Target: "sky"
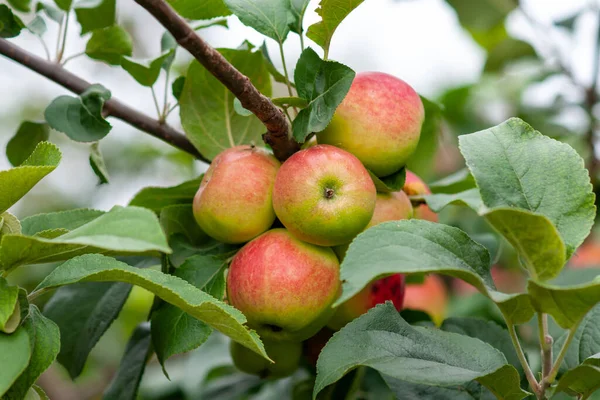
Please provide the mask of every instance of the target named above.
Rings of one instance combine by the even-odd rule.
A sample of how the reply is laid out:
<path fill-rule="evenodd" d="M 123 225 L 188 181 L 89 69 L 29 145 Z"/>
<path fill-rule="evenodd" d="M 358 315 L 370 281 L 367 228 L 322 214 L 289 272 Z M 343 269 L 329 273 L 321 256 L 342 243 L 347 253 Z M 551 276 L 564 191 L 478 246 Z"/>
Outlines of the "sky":
<path fill-rule="evenodd" d="M 330 58 L 348 65 L 356 71 L 380 71 L 392 74 L 406 81 L 420 93 L 433 98 L 445 89 L 474 82 L 480 78 L 485 60 L 484 52 L 459 25 L 454 11 L 443 0 L 366 0 L 341 24 L 332 41 Z M 64 146 L 64 135 L 53 133 L 51 139 L 56 140 L 65 154 L 61 166 L 32 191 L 32 195 L 42 198 L 58 193 L 62 196 L 77 197 L 78 193 L 89 192 L 94 194 L 84 201 L 85 206 L 107 209 L 116 204 L 125 205 L 140 188 L 149 185 L 163 186 L 176 184 L 186 178 L 159 163 L 135 178 L 116 175 L 112 183 L 99 188 L 89 166 L 87 145 Z M 565 17 L 590 4 L 590 0 L 522 0 L 523 7 L 540 23 L 534 30 L 519 10 L 513 12 L 508 19 L 508 30 L 517 37 L 530 39 L 541 54 L 548 55 L 551 43 L 558 44 L 562 55 L 569 63 L 577 80 L 588 83 L 592 76 L 592 50 L 597 18 L 591 13 L 579 21 L 574 40 L 569 40 L 564 32 L 551 28 L 551 21 Z M 0 57 L 0 148 L 4 149 L 7 142 L 17 129 L 23 115 L 35 119 L 42 119 L 45 106 L 56 96 L 68 93 L 57 85 L 11 61 Z M 140 86 L 123 70 L 82 58 L 67 63 L 67 69 L 94 83 L 101 83 L 112 91 L 113 96 L 150 115 L 156 115 L 150 90 Z M 135 58 L 154 58 L 160 53 L 160 38 L 164 30 L 150 15 L 133 1 L 119 0 L 119 21 L 133 27 Z M 214 47 L 237 47 L 245 38 L 259 46 L 265 38 L 242 24 L 234 17 L 229 17 L 230 29 L 215 27 L 200 32 Z M 156 143 L 155 139 L 138 132 L 118 121 L 112 120 L 113 130 L 100 147 L 117 146 L 124 142 Z M 68 37 L 67 56 L 84 50 L 87 37 L 79 36 L 79 27 L 73 22 Z M 298 37 L 291 33 L 285 45 L 285 54 L 290 70 L 300 53 Z M 41 45 L 32 35 L 24 33 L 13 42 L 39 55 L 44 54 Z M 319 1 L 312 1 L 306 16 L 305 28 L 320 19 L 314 11 Z M 280 67 L 277 44 L 270 40 L 268 47 L 275 64 Z M 48 40 L 51 47 L 57 34 L 57 24 L 49 24 Z M 533 102 L 546 99 L 543 87 L 529 96 Z M 184 51 L 179 51 L 178 62 L 183 66 L 191 59 Z M 0 154 L 0 170 L 10 167 L 3 150 Z M 28 210 L 17 205 L 11 211 L 21 217 Z M 179 119 L 174 114 L 169 121 L 177 127 Z M 162 85 L 156 89 L 160 99 L 163 93 Z M 198 164 L 195 173 L 205 168 Z M 167 146 L 159 146 L 164 152 L 168 151 Z"/>

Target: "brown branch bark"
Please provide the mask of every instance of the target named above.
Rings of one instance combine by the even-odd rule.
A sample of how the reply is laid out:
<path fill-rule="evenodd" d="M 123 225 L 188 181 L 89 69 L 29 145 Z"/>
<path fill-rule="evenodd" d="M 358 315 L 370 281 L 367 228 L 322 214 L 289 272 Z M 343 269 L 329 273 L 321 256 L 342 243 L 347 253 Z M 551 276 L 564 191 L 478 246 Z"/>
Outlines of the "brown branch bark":
<path fill-rule="evenodd" d="M 263 140 L 270 145 L 278 159 L 283 161 L 301 148 L 288 133 L 288 124 L 285 115 L 267 97 L 260 93 L 250 80 L 232 65 L 217 51 L 197 35 L 195 31 L 163 0 L 134 0 L 153 15 L 173 36 L 181 46 L 187 50 L 212 74 L 231 92 L 239 99 L 243 107 L 254 113 L 269 131 L 263 135 Z"/>
<path fill-rule="evenodd" d="M 103 110 L 104 114 L 117 118 L 140 130 L 149 134 L 186 152 L 205 162 L 210 163 L 208 159 L 201 155 L 198 151 L 184 135 L 166 123 L 162 123 L 130 107 L 116 99 L 113 98 L 106 102 Z M 91 84 L 70 72 L 58 64 L 50 62 L 33 54 L 28 52 L 5 39 L 0 38 L 0 54 L 44 76 L 76 94 L 82 94 Z"/>

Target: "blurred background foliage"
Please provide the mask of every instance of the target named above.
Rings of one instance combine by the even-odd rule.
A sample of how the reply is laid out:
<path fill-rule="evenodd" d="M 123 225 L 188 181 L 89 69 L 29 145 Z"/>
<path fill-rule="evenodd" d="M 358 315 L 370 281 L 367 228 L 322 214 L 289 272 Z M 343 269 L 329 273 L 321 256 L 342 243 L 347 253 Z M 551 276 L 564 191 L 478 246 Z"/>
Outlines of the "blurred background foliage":
<path fill-rule="evenodd" d="M 359 71 L 376 70 L 391 73 L 407 81 L 423 96 L 429 118 L 417 152 L 409 162 L 409 168 L 432 184 L 433 191 L 444 191 L 444 177 L 460 172 L 465 164 L 457 149 L 457 136 L 493 126 L 512 116 L 519 116 L 544 134 L 572 145 L 586 161 L 596 190 L 599 172 L 597 142 L 600 5 L 597 1 L 528 0 L 367 0 L 340 25 L 329 56 Z M 195 177 L 207 167 L 188 155 L 114 120 L 114 130 L 100 145 L 111 182 L 100 186 L 88 162 L 90 146 L 68 140 L 62 133 L 50 132 L 50 140 L 58 145 L 64 154 L 62 165 L 32 191 L 10 211 L 20 218 L 37 213 L 84 207 L 104 209 L 126 204 L 144 186 L 172 186 Z M 234 370 L 228 351 L 228 342 L 221 336 L 214 333 L 206 344 L 195 351 L 166 362 L 171 379 L 167 381 L 158 363 L 152 359 L 143 378 L 139 397 L 146 399 L 239 399 L 304 398 L 313 389 L 306 369 L 285 380 L 265 383 Z M 41 384 L 53 400 L 97 399 L 113 377 L 128 338 L 137 324 L 146 319 L 153 297 L 142 289 L 134 288 L 119 318 L 94 349 L 82 375 L 73 383 L 58 364 L 42 376 Z M 0 59 L 0 146 L 5 146 L 23 120 L 40 120 L 48 103 L 63 91 L 54 84 L 4 59 Z M 517 258 L 508 243 L 503 243 L 480 218 L 467 209 L 453 207 L 440 214 L 440 222 L 458 226 L 486 245 L 495 257 L 494 278 L 502 291 L 517 292 L 525 283 Z M 67 68 L 91 81 L 103 83 L 117 97 L 153 116 L 155 112 L 150 90 L 139 85 L 121 69 L 78 57 L 68 63 Z M 135 57 L 154 57 L 159 53 L 162 31 L 153 19 L 131 1 L 118 1 L 118 18 L 135 40 Z M 446 279 L 445 283 L 452 296 L 447 311 L 447 316 L 477 316 L 502 322 L 493 305 L 465 284 Z M 236 17 L 228 17 L 229 28 L 219 25 L 203 30 L 202 35 L 216 47 L 236 47 L 245 39 L 260 47 L 264 38 L 240 24 Z M 355 374 L 347 375 L 330 398 L 341 398 L 351 391 L 353 398 L 383 399 L 390 396 L 379 378 L 368 373 L 358 389 L 353 385 Z M 600 266 L 600 247 L 594 233 L 570 261 L 571 267 Z M 18 271 L 14 279 L 34 285 L 54 267 L 49 265 Z M 15 41 L 33 53 L 42 54 L 42 49 L 35 36 L 24 34 Z M 83 49 L 85 41 L 74 28 L 68 36 L 68 52 L 75 54 Z M 284 46 L 290 70 L 301 49 L 291 38 Z M 181 75 L 192 59 L 181 50 L 175 62 Z M 312 1 L 306 19 L 306 27 L 318 19 L 314 11 L 318 2 Z M 520 332 L 524 338 L 536 338 L 536 326 L 525 325 Z M 177 74 L 158 86 L 157 93 L 161 97 Z M 59 33 L 56 24 L 48 23 L 49 38 Z M 180 128 L 177 112 L 169 116 L 169 123 Z M 537 349 L 527 352 L 536 370 Z M 0 168 L 10 166 L 2 151 Z M 268 43 L 271 54 L 277 54 L 276 44 Z M 283 87 L 275 86 L 275 94 L 285 93 Z M 281 60 L 273 61 L 281 69 Z"/>

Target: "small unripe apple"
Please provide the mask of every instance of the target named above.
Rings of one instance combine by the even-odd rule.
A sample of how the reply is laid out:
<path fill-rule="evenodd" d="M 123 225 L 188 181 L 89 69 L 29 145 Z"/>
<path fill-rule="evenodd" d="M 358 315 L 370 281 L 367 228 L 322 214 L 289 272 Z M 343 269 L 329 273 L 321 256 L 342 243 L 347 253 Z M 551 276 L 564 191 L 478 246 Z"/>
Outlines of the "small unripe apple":
<path fill-rule="evenodd" d="M 445 318 L 447 305 L 449 301 L 448 293 L 445 284 L 439 276 L 430 274 L 426 276 L 423 283 L 413 283 L 407 284 L 405 289 L 404 308 L 426 312 L 435 324 L 439 326 Z"/>
<path fill-rule="evenodd" d="M 376 191 L 374 184 L 368 172 L 355 156 L 337 147 L 326 145 L 318 145 L 295 153 L 281 166 L 275 180 L 273 195 L 273 205 L 277 216 L 284 226 L 295 236 L 304 241 L 322 246 L 332 246 L 346 243 L 363 230 L 370 220 L 375 209 Z"/>
<path fill-rule="evenodd" d="M 199 189 L 194 198 L 193 209 L 195 219 L 204 232 L 221 242 L 230 243 L 242 243 L 252 239 L 269 229 L 275 219 L 275 215 L 272 205 L 272 194 L 275 177 L 280 165 L 276 158 L 262 149 L 251 146 L 238 146 L 226 150 L 215 157 L 203 178 Z"/>
<path fill-rule="evenodd" d="M 334 145 L 355 154 L 365 166 L 377 176 L 386 176 L 394 173 L 403 167 L 418 145 L 421 129 L 424 119 L 424 107 L 418 94 L 405 82 L 391 75 L 378 72 L 366 72 L 357 74 L 346 97 L 337 109 L 332 120 L 325 130 L 316 134 L 318 143 Z"/>
<path fill-rule="evenodd" d="M 399 192 L 385 193 L 377 193 L 375 209 L 371 219 L 365 228 L 365 230 L 380 223 L 390 221 L 408 219 L 412 218 L 413 210 L 410 200 L 404 192 L 400 191 Z M 344 258 L 346 252 L 349 246 L 349 242 L 345 244 L 333 247 L 334 250 L 340 260 Z"/>
<path fill-rule="evenodd" d="M 291 375 L 298 369 L 300 360 L 302 353 L 302 344 L 298 342 L 275 342 L 263 341 L 267 354 L 274 362 L 273 364 L 253 351 L 236 342 L 232 341 L 230 345 L 230 353 L 235 366 L 243 372 L 250 374 L 257 375 L 262 378 L 282 378 Z"/>
<path fill-rule="evenodd" d="M 398 311 L 402 310 L 405 294 L 405 277 L 401 274 L 396 274 L 371 282 L 357 294 L 336 308 L 336 311 L 327 326 L 333 329 L 338 330 L 373 307 L 388 300 L 392 301 Z"/>
<path fill-rule="evenodd" d="M 246 244 L 237 254 L 232 261 L 227 278 L 228 301 L 246 316 L 250 327 L 256 330 L 261 337 L 267 340 L 301 341 L 313 335 L 326 324 L 333 312 L 331 305 L 337 297 L 340 288 L 338 259 L 331 248 L 318 246 L 304 242 L 294 237 L 286 229 L 273 229 Z"/>
<path fill-rule="evenodd" d="M 431 192 L 427 185 L 415 174 L 407 170 L 405 183 L 403 189 L 409 196 L 419 196 L 431 194 Z M 427 204 L 421 204 L 414 208 L 414 218 L 417 219 L 427 220 L 433 222 L 438 222 L 438 215 L 432 211 Z"/>

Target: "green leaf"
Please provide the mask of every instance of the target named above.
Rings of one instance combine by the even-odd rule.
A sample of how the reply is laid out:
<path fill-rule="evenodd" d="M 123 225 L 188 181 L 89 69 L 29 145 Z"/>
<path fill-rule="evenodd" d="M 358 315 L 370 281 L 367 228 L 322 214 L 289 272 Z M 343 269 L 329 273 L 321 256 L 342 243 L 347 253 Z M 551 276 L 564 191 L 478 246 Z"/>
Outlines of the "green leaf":
<path fill-rule="evenodd" d="M 0 4 L 0 38 L 10 38 L 18 36 L 20 32 L 25 26 L 19 17 L 13 14 L 12 10 L 4 4 Z"/>
<path fill-rule="evenodd" d="M 529 43 L 508 37 L 499 43 L 490 50 L 485 64 L 484 71 L 487 72 L 497 72 L 501 70 L 510 63 L 517 60 L 527 58 L 535 58 L 537 54 L 534 48 Z"/>
<path fill-rule="evenodd" d="M 452 194 L 457 193 L 471 189 L 476 188 L 475 180 L 467 168 L 464 168 L 444 178 L 429 184 L 429 187 L 433 193 L 441 193 Z"/>
<path fill-rule="evenodd" d="M 47 31 L 47 26 L 44 20 L 40 15 L 36 15 L 27 25 L 27 29 L 32 33 L 40 37 Z"/>
<path fill-rule="evenodd" d="M 324 388 L 340 379 L 345 373 L 358 366 L 368 366 L 387 376 L 409 382 L 426 385 L 445 386 L 461 385 L 476 379 L 502 399 L 522 399 L 528 395 L 520 389 L 518 372 L 511 366 L 506 364 L 506 359 L 502 353 L 488 344 L 470 337 L 435 329 L 411 326 L 402 319 L 390 301 L 375 307 L 365 314 L 347 325 L 331 338 L 320 354 L 317 364 L 317 376 L 313 395 L 313 399 Z"/>
<path fill-rule="evenodd" d="M 587 399 L 591 394 L 600 389 L 600 353 L 598 353 L 585 360 L 582 364 L 566 372 L 561 378 L 555 390 L 555 394 L 563 391 L 572 394 L 576 394 L 578 398 Z"/>
<path fill-rule="evenodd" d="M 185 83 L 185 79 L 186 80 L 184 76 L 180 76 L 173 81 L 172 86 L 172 93 L 175 98 L 179 101 L 182 94 Z"/>
<path fill-rule="evenodd" d="M 478 188 L 475 188 L 452 194 L 441 193 L 423 196 L 428 205 L 434 212 L 439 213 L 441 210 L 449 205 L 457 205 L 469 207 L 478 212 L 484 211 L 484 206 Z"/>
<path fill-rule="evenodd" d="M 562 364 L 561 364 L 559 372 L 561 374 L 569 370 L 574 369 L 590 357 L 596 354 L 600 354 L 600 343 L 597 339 L 600 335 L 600 305 L 596 304 L 587 314 L 579 325 L 572 340 L 571 344 L 568 348 Z M 569 332 L 566 332 L 554 341 L 554 354 L 557 355 L 567 339 Z"/>
<path fill-rule="evenodd" d="M 86 282 L 65 286 L 58 289 L 44 307 L 44 315 L 54 321 L 60 329 L 60 344 L 61 350 L 58 356 L 58 360 L 67 370 L 73 380 L 80 375 L 90 352 L 118 315 L 131 290 L 131 285 L 125 283 L 105 282 L 96 282 L 90 283 Z M 80 334 L 85 331 L 85 335 Z"/>
<path fill-rule="evenodd" d="M 179 278 L 171 275 L 167 275 L 153 269 L 138 269 L 111 258 L 97 255 L 86 255 L 74 258 L 60 265 L 38 286 L 38 290 L 61 286 L 84 281 L 114 281 L 125 282 L 140 286 L 198 319 L 228 336 L 237 342 L 266 357 L 264 348 L 257 334 L 245 327 L 246 319 L 241 312 L 205 293 Z"/>
<path fill-rule="evenodd" d="M 490 209 L 501 208 L 516 208 L 547 217 L 557 229 L 566 246 L 566 259 L 570 256 L 589 233 L 595 216 L 594 196 L 587 172 L 580 156 L 568 145 L 544 136 L 519 119 L 513 118 L 495 127 L 479 132 L 458 137 L 460 148 L 469 168 L 477 183 L 485 206 Z M 560 270 L 546 271 L 546 278 L 556 276 Z M 537 270 L 539 266 L 533 265 L 530 269 Z M 519 251 L 522 246 L 513 244 Z"/>
<path fill-rule="evenodd" d="M 155 214 L 149 210 L 137 207 L 114 207 L 112 210 L 70 231 L 63 228 L 43 231 L 34 236 L 4 235 L 0 244 L 0 265 L 5 269 L 12 269 L 20 265 L 61 261 L 78 255 L 92 253 L 105 253 L 117 255 L 126 255 L 156 251 L 167 253 L 171 252 Z"/>
<path fill-rule="evenodd" d="M 491 30 L 499 24 L 503 22 L 506 16 L 517 7 L 518 3 L 512 0 L 482 0 L 475 2 L 468 0 L 447 0 L 448 4 L 454 8 L 457 13 L 460 23 L 467 28 L 477 31 L 484 31 Z"/>
<path fill-rule="evenodd" d="M 17 286 L 10 286 L 6 280 L 0 277 L 0 334 L 5 333 L 13 333 L 18 328 L 20 321 L 20 312 L 18 299 L 19 289 Z"/>
<path fill-rule="evenodd" d="M 268 71 L 276 82 L 287 84 L 289 82 L 282 73 L 280 73 L 274 65 L 270 56 L 266 45 L 266 41 L 264 41 L 260 48 L 260 51 L 263 57 L 266 67 Z M 293 87 L 295 85 L 291 83 Z"/>
<path fill-rule="evenodd" d="M 239 18 L 242 23 L 254 29 L 260 33 L 282 44 L 285 40 L 295 19 L 293 14 L 291 5 L 289 0 L 223 0 L 229 9 Z"/>
<path fill-rule="evenodd" d="M 151 335 L 149 323 L 145 322 L 137 326 L 129 340 L 119 367 L 112 382 L 106 390 L 102 399 L 109 400 L 135 400 L 140 382 L 144 371 L 146 363 L 152 352 L 151 341 Z"/>
<path fill-rule="evenodd" d="M 74 0 L 54 0 L 54 1 L 59 8 L 64 11 L 69 11 L 71 8 L 73 1 Z"/>
<path fill-rule="evenodd" d="M 425 400 L 493 400 L 498 399 L 490 391 L 476 381 L 472 381 L 464 385 L 460 385 L 452 387 L 441 387 L 417 384 L 403 381 L 386 376 L 382 376 L 385 382 L 394 393 L 396 400 L 412 400 L 414 399 Z"/>
<path fill-rule="evenodd" d="M 74 7 L 77 19 L 81 27 L 81 35 L 94 31 L 109 27 L 115 24 L 116 20 L 116 0 L 80 0 L 75 3 Z"/>
<path fill-rule="evenodd" d="M 0 365 L 3 365 L 0 369 L 0 396 L 4 395 L 27 367 L 30 359 L 32 350 L 30 346 L 30 339 L 27 330 L 22 327 L 15 332 L 9 335 L 0 332 Z"/>
<path fill-rule="evenodd" d="M 190 244 L 199 244 L 209 239 L 208 235 L 204 233 L 198 225 L 194 217 L 191 203 L 186 205 L 176 205 L 165 207 L 160 211 L 160 223 L 168 238 L 176 234 L 183 235 Z"/>
<path fill-rule="evenodd" d="M 238 115 L 246 117 L 249 116 L 253 115 L 252 111 L 248 110 L 244 108 L 239 100 L 240 99 L 234 98 L 233 103 L 233 108 Z"/>
<path fill-rule="evenodd" d="M 272 98 L 271 101 L 276 105 L 280 107 L 289 107 L 306 108 L 308 105 L 308 101 L 302 98 L 298 97 L 280 97 L 278 98 Z"/>
<path fill-rule="evenodd" d="M 306 48 L 300 57 L 294 73 L 294 78 L 299 96 L 308 102 L 308 106 L 299 112 L 292 125 L 295 139 L 299 142 L 303 142 L 310 133 L 319 132 L 325 129 L 331 120 L 336 109 L 345 97 L 351 86 L 355 73 L 352 69 L 340 63 L 332 61 L 324 61 L 310 48 Z"/>
<path fill-rule="evenodd" d="M 334 306 L 339 305 L 360 291 L 370 282 L 376 278 L 395 273 L 439 273 L 456 277 L 472 285 L 498 305 L 507 319 L 517 324 L 524 323 L 533 317 L 534 311 L 527 295 L 508 295 L 495 291 L 493 281 L 490 274 L 490 257 L 485 247 L 475 242 L 465 233 L 457 228 L 421 220 L 406 220 L 382 223 L 358 235 L 350 245 L 341 267 L 341 276 L 343 292 Z"/>
<path fill-rule="evenodd" d="M 85 52 L 90 58 L 105 62 L 112 65 L 120 65 L 122 56 L 132 56 L 133 46 L 132 40 L 128 32 L 121 26 L 114 25 L 106 28 L 94 31 L 86 46 Z"/>
<path fill-rule="evenodd" d="M 21 225 L 19 220 L 13 215 L 7 212 L 3 212 L 5 213 L 0 214 L 0 238 L 5 234 L 21 234 Z"/>
<path fill-rule="evenodd" d="M 170 304 L 164 304 L 152 315 L 152 340 L 156 354 L 166 374 L 164 362 L 172 356 L 190 351 L 202 345 L 208 338 L 212 330 L 207 324 L 193 317 L 182 310 Z M 226 264 L 223 259 L 215 256 L 207 256 L 199 255 L 187 259 L 182 266 L 176 269 L 174 275 L 205 291 L 213 287 L 212 283 L 220 276 L 222 281 Z M 223 299 L 224 291 L 213 290 L 212 295 L 219 300 Z"/>
<path fill-rule="evenodd" d="M 106 136 L 113 127 L 102 117 L 102 109 L 105 102 L 110 99 L 111 93 L 104 87 L 96 84 L 91 86 L 82 94 L 80 98 L 69 96 L 60 96 L 52 101 L 45 111 L 45 119 L 52 128 L 65 134 L 74 141 L 85 142 L 93 142 L 98 141 Z"/>
<path fill-rule="evenodd" d="M 182 17 L 194 20 L 205 20 L 220 17 L 231 15 L 231 11 L 228 9 L 223 0 L 204 0 L 200 1 L 196 0 L 168 0 L 168 2 Z"/>
<path fill-rule="evenodd" d="M 36 7 L 36 12 L 38 12 L 43 11 L 49 18 L 58 23 L 61 21 L 65 14 L 64 12 L 57 8 L 49 4 L 42 2 L 37 2 Z"/>
<path fill-rule="evenodd" d="M 564 28 L 570 32 L 571 33 L 573 32 L 575 24 L 581 14 L 578 12 L 574 14 L 565 18 L 563 18 L 554 22 L 554 25 Z"/>
<path fill-rule="evenodd" d="M 211 74 L 197 62 L 193 62 L 188 70 L 182 95 L 180 99 L 180 113 L 183 126 L 189 139 L 204 156 L 211 159 L 227 148 L 242 144 L 262 143 L 261 136 L 265 129 L 263 124 L 255 116 L 243 117 L 237 114 L 233 108 L 233 95 Z M 262 56 L 260 52 L 253 53 L 248 50 L 221 49 L 221 53 L 241 72 L 249 77 L 253 84 L 266 96 L 271 96 L 271 81 Z"/>
<path fill-rule="evenodd" d="M 90 165 L 95 174 L 99 179 L 99 184 L 104 184 L 109 182 L 109 175 L 101 152 L 99 148 L 99 142 L 94 142 L 90 147 L 90 155 L 89 159 Z"/>
<path fill-rule="evenodd" d="M 406 176 L 406 168 L 402 168 L 394 174 L 384 177 L 378 177 L 372 172 L 368 170 L 369 174 L 373 181 L 378 192 L 385 193 L 393 192 L 402 190 L 405 182 Z"/>
<path fill-rule="evenodd" d="M 27 217 L 21 222 L 22 228 L 22 234 L 28 236 L 32 236 L 44 231 L 59 229 L 73 230 L 97 218 L 106 212 L 102 211 L 89 209 L 74 209 L 72 210 L 41 214 Z"/>
<path fill-rule="evenodd" d="M 422 126 L 419 141 L 416 149 L 413 154 L 408 160 L 406 166 L 409 170 L 421 176 L 429 174 L 431 171 L 433 160 L 437 152 L 439 137 L 441 133 L 443 118 L 443 111 L 440 105 L 420 95 L 425 111 L 425 119 Z"/>
<path fill-rule="evenodd" d="M 129 205 L 143 207 L 158 212 L 163 208 L 174 205 L 185 204 L 191 205 L 194 197 L 199 188 L 202 177 L 187 181 L 176 186 L 170 187 L 147 187 L 138 192 L 130 202 Z"/>
<path fill-rule="evenodd" d="M 294 20 L 290 27 L 291 31 L 292 31 L 302 36 L 303 30 L 303 19 L 310 0 L 288 0 L 291 6 L 292 15 Z"/>
<path fill-rule="evenodd" d="M 31 305 L 29 316 L 24 325 L 25 330 L 28 332 L 31 343 L 31 356 L 28 367 L 26 368 L 3 398 L 6 400 L 20 400 L 24 398 L 31 387 L 45 370 L 49 368 L 56 358 L 60 348 L 60 333 L 56 324 L 49 319 L 43 316 L 35 305 Z"/>
<path fill-rule="evenodd" d="M 322 20 L 310 26 L 307 32 L 307 36 L 324 49 L 325 54 L 325 58 L 327 58 L 332 37 L 339 24 L 358 6 L 364 1 L 362 0 L 321 0 L 319 6 L 316 11 Z"/>
<path fill-rule="evenodd" d="M 8 0 L 9 5 L 14 9 L 21 12 L 29 12 L 30 10 L 30 6 L 31 0 Z"/>
<path fill-rule="evenodd" d="M 61 153 L 56 146 L 48 142 L 42 142 L 37 145 L 29 157 L 18 167 L 4 171 L 0 171 L 0 193 L 3 193 L 0 197 L 0 213 L 4 212 L 14 204 L 42 179 L 57 167 L 62 157 Z"/>
<path fill-rule="evenodd" d="M 175 51 L 171 50 L 162 54 L 157 58 L 147 62 L 137 61 L 128 57 L 122 57 L 121 62 L 121 66 L 139 83 L 144 86 L 150 87 L 154 85 L 159 76 L 161 68 L 166 59 L 173 55 Z"/>
<path fill-rule="evenodd" d="M 552 315 L 558 325 L 565 329 L 570 329 L 580 323 L 586 315 L 594 306 L 600 302 L 600 281 L 598 278 L 590 282 L 584 284 L 564 286 L 559 286 L 546 283 L 531 281 L 528 282 L 528 289 L 533 305 L 538 312 L 543 312 Z"/>

